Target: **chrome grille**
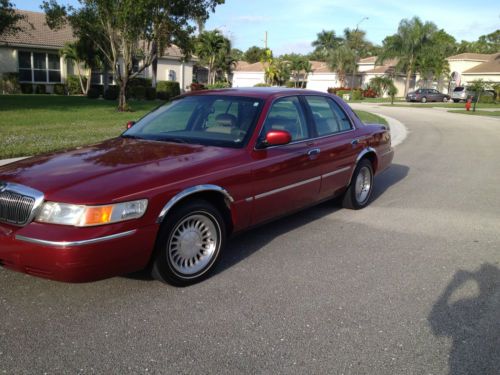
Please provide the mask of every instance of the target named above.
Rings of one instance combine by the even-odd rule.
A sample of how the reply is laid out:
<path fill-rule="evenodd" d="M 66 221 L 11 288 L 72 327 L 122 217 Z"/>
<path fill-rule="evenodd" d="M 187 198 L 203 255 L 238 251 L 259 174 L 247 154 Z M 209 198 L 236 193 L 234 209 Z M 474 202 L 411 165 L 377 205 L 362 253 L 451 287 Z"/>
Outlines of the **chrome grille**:
<path fill-rule="evenodd" d="M 29 223 L 34 217 L 44 198 L 43 193 L 33 189 L 17 184 L 1 182 L 0 180 L 0 222 L 2 222 L 18 226 L 23 226 Z"/>

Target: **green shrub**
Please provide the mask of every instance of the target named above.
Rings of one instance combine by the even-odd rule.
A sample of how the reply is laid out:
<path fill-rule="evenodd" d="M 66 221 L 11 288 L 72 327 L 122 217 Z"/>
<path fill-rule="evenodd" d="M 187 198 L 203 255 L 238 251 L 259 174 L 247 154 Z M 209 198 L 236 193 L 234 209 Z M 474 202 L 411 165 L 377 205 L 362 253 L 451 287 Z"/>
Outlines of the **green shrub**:
<path fill-rule="evenodd" d="M 134 86 L 129 88 L 129 97 L 139 100 L 144 100 L 146 95 L 146 87 L 142 86 Z"/>
<path fill-rule="evenodd" d="M 83 95 L 82 91 L 78 76 L 74 75 L 69 75 L 71 76 L 68 76 L 66 81 L 67 89 L 69 95 Z M 86 86 L 87 78 L 83 77 L 83 82 L 85 88 Z"/>
<path fill-rule="evenodd" d="M 22 83 L 20 84 L 21 92 L 24 94 L 33 94 L 33 84 L 29 83 Z"/>
<path fill-rule="evenodd" d="M 39 84 L 35 85 L 35 94 L 47 94 L 46 85 L 44 84 Z"/>
<path fill-rule="evenodd" d="M 180 86 L 178 82 L 172 81 L 159 81 L 156 88 L 157 92 L 157 97 L 162 100 L 169 100 L 174 97 L 180 95 Z"/>
<path fill-rule="evenodd" d="M 89 89 L 87 93 L 87 97 L 90 99 L 95 99 L 99 98 L 100 94 L 99 88 L 93 87 L 89 88 Z"/>
<path fill-rule="evenodd" d="M 271 85 L 266 83 L 257 83 L 259 84 L 255 84 L 254 87 L 271 87 Z"/>
<path fill-rule="evenodd" d="M 362 90 L 356 89 L 357 90 L 353 90 L 351 100 L 361 100 L 363 96 L 362 95 Z"/>
<path fill-rule="evenodd" d="M 117 100 L 120 92 L 120 90 L 119 86 L 108 86 L 107 90 L 104 92 L 103 97 L 104 99 L 109 100 Z"/>
<path fill-rule="evenodd" d="M 145 98 L 148 100 L 155 100 L 157 95 L 156 88 L 151 87 L 147 87 L 145 93 Z"/>
<path fill-rule="evenodd" d="M 484 95 L 484 94 L 480 97 L 479 102 L 479 103 L 490 104 L 494 103 L 495 102 L 494 97 L 493 95 Z"/>
<path fill-rule="evenodd" d="M 232 86 L 227 82 L 216 82 L 215 84 L 211 84 L 207 85 L 207 89 L 218 89 L 229 88 Z"/>
<path fill-rule="evenodd" d="M 4 73 L 1 75 L 0 84 L 0 93 L 9 94 L 17 94 L 21 92 L 21 88 L 19 82 L 17 73 Z"/>
<path fill-rule="evenodd" d="M 59 95 L 66 95 L 66 86 L 63 84 L 55 84 L 54 87 L 54 94 Z"/>

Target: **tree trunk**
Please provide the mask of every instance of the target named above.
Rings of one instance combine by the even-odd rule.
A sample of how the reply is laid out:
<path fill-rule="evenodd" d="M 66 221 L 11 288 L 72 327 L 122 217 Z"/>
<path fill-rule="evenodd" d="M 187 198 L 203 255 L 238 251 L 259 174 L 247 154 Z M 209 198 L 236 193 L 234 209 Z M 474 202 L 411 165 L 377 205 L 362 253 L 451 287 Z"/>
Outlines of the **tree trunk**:
<path fill-rule="evenodd" d="M 477 96 L 477 100 L 474 101 L 473 110 L 474 113 L 476 110 L 476 106 L 480 99 L 480 97 L 481 93 L 479 92 Z"/>
<path fill-rule="evenodd" d="M 87 94 L 91 86 L 92 72 L 92 68 L 89 68 L 89 72 L 86 84 L 86 88 L 84 92 L 85 96 Z"/>
<path fill-rule="evenodd" d="M 120 83 L 120 87 L 119 100 L 118 110 L 119 112 L 123 112 L 128 111 L 128 108 L 126 100 L 126 88 L 128 81 L 125 77 L 124 77 Z"/>

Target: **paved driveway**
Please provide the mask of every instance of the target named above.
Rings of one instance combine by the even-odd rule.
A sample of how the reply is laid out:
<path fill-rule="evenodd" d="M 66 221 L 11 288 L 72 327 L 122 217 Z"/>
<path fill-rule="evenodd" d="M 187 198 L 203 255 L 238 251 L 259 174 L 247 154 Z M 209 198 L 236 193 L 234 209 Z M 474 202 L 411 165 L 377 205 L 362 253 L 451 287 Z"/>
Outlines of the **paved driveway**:
<path fill-rule="evenodd" d="M 233 240 L 215 276 L 201 284 L 182 289 L 162 285 L 141 275 L 115 278 L 95 283 L 76 285 L 47 281 L 0 269 L 0 370 L 9 373 L 224 373 L 435 374 L 499 374 L 500 367 L 500 120 L 459 115 L 432 110 L 381 107 L 373 110 L 400 120 L 409 127 L 409 137 L 398 147 L 393 167 L 376 180 L 375 199 L 369 207 L 359 212 L 340 209 L 330 202 L 242 235 Z"/>

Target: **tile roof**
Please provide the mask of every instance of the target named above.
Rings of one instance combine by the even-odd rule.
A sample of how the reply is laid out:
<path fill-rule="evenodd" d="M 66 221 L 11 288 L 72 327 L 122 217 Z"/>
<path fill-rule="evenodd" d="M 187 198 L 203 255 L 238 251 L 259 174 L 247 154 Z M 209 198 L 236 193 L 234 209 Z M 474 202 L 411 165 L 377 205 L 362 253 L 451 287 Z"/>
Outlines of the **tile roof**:
<path fill-rule="evenodd" d="M 482 63 L 467 70 L 462 73 L 463 74 L 468 74 L 491 73 L 500 75 L 500 53 L 496 53 L 498 54 L 492 54 L 490 60 Z"/>
<path fill-rule="evenodd" d="M 17 10 L 18 13 L 25 16 L 25 19 L 18 21 L 18 26 L 22 28 L 22 30 L 14 34 L 6 34 L 0 35 L 0 43 L 16 46 L 35 46 L 50 49 L 60 49 L 67 42 L 76 40 L 71 29 L 68 24 L 59 30 L 52 30 L 46 25 L 44 13 L 27 11 L 21 10 Z"/>
<path fill-rule="evenodd" d="M 234 70 L 234 71 L 247 72 L 264 72 L 264 65 L 260 62 L 253 63 L 251 64 L 245 61 L 238 61 Z"/>
<path fill-rule="evenodd" d="M 460 54 L 451 56 L 446 59 L 449 60 L 468 60 L 483 61 L 487 61 L 494 57 L 497 54 L 489 54 L 469 53 L 462 53 Z"/>

